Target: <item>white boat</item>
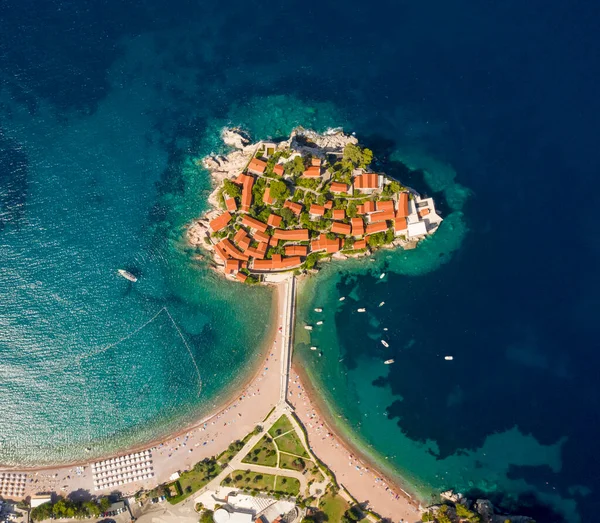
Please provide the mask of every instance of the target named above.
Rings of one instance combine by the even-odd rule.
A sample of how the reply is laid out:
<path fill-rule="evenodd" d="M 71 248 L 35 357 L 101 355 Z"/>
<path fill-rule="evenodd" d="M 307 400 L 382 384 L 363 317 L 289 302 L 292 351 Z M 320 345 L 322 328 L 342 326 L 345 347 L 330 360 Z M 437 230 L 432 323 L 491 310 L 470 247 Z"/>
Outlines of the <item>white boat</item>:
<path fill-rule="evenodd" d="M 315 308 L 314 311 L 316 312 L 320 312 L 318 313 L 322 312 L 323 309 L 321 308 Z"/>
<path fill-rule="evenodd" d="M 316 346 L 312 346 L 311 345 L 310 350 L 315 351 L 317 350 L 317 347 Z"/>
<path fill-rule="evenodd" d="M 393 359 L 389 359 L 385 361 L 384 364 L 388 365 L 394 363 L 394 360 Z"/>
<path fill-rule="evenodd" d="M 311 331 L 314 328 L 310 325 L 306 325 L 305 324 L 304 329 Z"/>
<path fill-rule="evenodd" d="M 386 347 L 386 348 L 390 346 L 389 345 L 385 340 L 381 340 L 382 345 Z"/>
<path fill-rule="evenodd" d="M 319 321 L 315 324 L 318 325 L 322 325 L 323 323 L 323 321 Z"/>
<path fill-rule="evenodd" d="M 380 279 L 383 279 L 385 277 L 386 273 L 382 273 L 380 276 Z"/>
<path fill-rule="evenodd" d="M 383 302 L 380 302 L 379 307 L 382 307 L 385 303 L 385 301 L 381 301 Z"/>
<path fill-rule="evenodd" d="M 387 331 L 388 331 L 388 328 L 385 328 L 382 330 Z"/>
<path fill-rule="evenodd" d="M 343 301 L 347 298 L 344 297 L 341 297 L 340 296 L 339 301 Z"/>
<path fill-rule="evenodd" d="M 119 275 L 132 282 L 136 282 L 137 281 L 137 277 L 136 277 L 131 273 L 126 270 L 120 269 L 117 271 Z"/>
<path fill-rule="evenodd" d="M 453 356 L 446 356 L 443 358 L 447 361 L 451 361 L 453 360 Z"/>
<path fill-rule="evenodd" d="M 366 312 L 366 308 L 360 308 L 356 310 L 358 311 L 356 312 L 362 313 Z"/>

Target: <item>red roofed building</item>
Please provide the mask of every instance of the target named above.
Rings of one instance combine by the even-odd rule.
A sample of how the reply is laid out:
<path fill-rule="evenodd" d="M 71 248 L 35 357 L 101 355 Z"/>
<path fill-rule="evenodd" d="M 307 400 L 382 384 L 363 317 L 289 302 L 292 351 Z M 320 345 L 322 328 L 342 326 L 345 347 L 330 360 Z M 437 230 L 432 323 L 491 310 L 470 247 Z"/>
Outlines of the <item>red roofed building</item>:
<path fill-rule="evenodd" d="M 351 219 L 352 231 L 352 235 L 355 236 L 362 236 L 364 233 L 364 223 L 362 219 L 363 218 L 353 218 Z"/>
<path fill-rule="evenodd" d="M 254 178 L 246 175 L 243 180 L 242 194 L 241 205 L 241 210 L 245 212 L 249 212 L 252 201 L 252 189 L 254 182 Z"/>
<path fill-rule="evenodd" d="M 408 206 L 408 202 L 409 196 L 407 192 L 403 192 L 399 194 L 398 206 L 396 216 L 398 218 L 402 218 L 407 217 L 409 213 Z"/>
<path fill-rule="evenodd" d="M 331 210 L 333 206 L 333 201 L 331 200 L 329 200 L 325 202 L 324 207 L 327 210 Z"/>
<path fill-rule="evenodd" d="M 238 242 L 237 242 L 241 249 L 244 251 L 248 249 L 251 243 L 251 238 L 247 235 L 246 235 Z"/>
<path fill-rule="evenodd" d="M 241 228 L 236 232 L 236 233 L 234 237 L 234 241 L 239 244 L 242 240 L 247 237 L 247 234 L 245 230 Z"/>
<path fill-rule="evenodd" d="M 257 241 L 262 242 L 268 243 L 270 236 L 264 232 L 258 231 L 256 231 L 253 236 Z"/>
<path fill-rule="evenodd" d="M 225 269 L 225 273 L 227 274 L 231 274 L 238 271 L 240 267 L 240 260 L 234 259 L 228 259 L 226 262 Z"/>
<path fill-rule="evenodd" d="M 366 228 L 366 232 L 368 235 L 386 231 L 388 229 L 387 224 L 386 222 L 379 222 L 375 223 L 372 223 L 368 224 Z"/>
<path fill-rule="evenodd" d="M 369 215 L 369 219 L 370 223 L 374 223 L 389 220 L 394 220 L 395 216 L 393 208 L 392 209 L 381 211 L 377 211 Z"/>
<path fill-rule="evenodd" d="M 307 256 L 308 252 L 308 246 L 302 245 L 291 245 L 285 247 L 285 252 L 286 256 Z"/>
<path fill-rule="evenodd" d="M 251 228 L 259 231 L 264 232 L 267 230 L 267 225 L 264 223 L 251 217 L 252 216 L 244 216 L 241 223 Z"/>
<path fill-rule="evenodd" d="M 277 246 L 279 242 L 280 241 L 276 238 L 272 236 L 270 238 L 269 245 L 273 247 Z"/>
<path fill-rule="evenodd" d="M 290 201 L 291 200 L 286 200 L 284 203 L 284 208 L 288 208 L 294 212 L 294 214 L 299 215 L 302 211 L 302 205 L 298 203 Z"/>
<path fill-rule="evenodd" d="M 285 257 L 275 254 L 271 260 L 254 260 L 252 270 L 269 271 L 277 271 L 290 269 L 298 266 L 302 264 L 301 258 L 299 256 Z"/>
<path fill-rule="evenodd" d="M 265 257 L 263 252 L 261 252 L 258 248 L 250 247 L 246 249 L 245 254 L 251 257 L 258 259 L 262 259 Z"/>
<path fill-rule="evenodd" d="M 362 240 L 358 240 L 354 243 L 353 248 L 355 250 L 365 249 L 367 246 L 367 240 L 365 239 L 360 239 Z"/>
<path fill-rule="evenodd" d="M 270 189 L 271 188 L 267 187 L 263 195 L 263 202 L 269 205 L 273 204 L 275 200 L 271 197 L 270 193 Z"/>
<path fill-rule="evenodd" d="M 407 222 L 406 218 L 397 218 L 394 220 L 394 224 L 395 234 L 398 235 L 405 233 L 407 230 Z"/>
<path fill-rule="evenodd" d="M 380 189 L 383 181 L 383 176 L 373 173 L 366 173 L 361 175 L 356 176 L 353 181 L 353 189 L 365 192 L 371 192 L 374 190 Z"/>
<path fill-rule="evenodd" d="M 214 232 L 220 231 L 228 225 L 232 218 L 231 214 L 229 212 L 225 212 L 216 218 L 210 221 L 209 224 L 210 229 Z"/>
<path fill-rule="evenodd" d="M 237 209 L 237 204 L 235 200 L 235 198 L 227 197 L 226 196 L 225 201 L 225 202 L 227 210 L 231 212 L 235 212 Z"/>
<path fill-rule="evenodd" d="M 361 215 L 362 215 L 370 213 L 375 212 L 375 204 L 374 202 L 369 200 L 362 204 L 357 207 L 357 213 Z"/>
<path fill-rule="evenodd" d="M 266 168 L 267 164 L 267 163 L 262 160 L 260 160 L 257 158 L 252 158 L 248 166 L 248 172 L 259 175 L 259 174 L 263 174 Z"/>
<path fill-rule="evenodd" d="M 341 209 L 336 209 L 332 211 L 332 216 L 334 220 L 344 220 L 345 218 L 345 210 Z"/>
<path fill-rule="evenodd" d="M 241 283 L 245 282 L 248 276 L 245 274 L 241 272 L 237 272 L 236 277 Z"/>
<path fill-rule="evenodd" d="M 333 193 L 347 193 L 349 190 L 349 186 L 346 184 L 339 182 L 332 182 L 330 187 L 330 191 Z"/>
<path fill-rule="evenodd" d="M 324 206 L 316 204 L 312 204 L 309 210 L 309 214 L 310 214 L 314 216 L 322 216 L 325 214 L 325 210 Z"/>
<path fill-rule="evenodd" d="M 275 229 L 273 236 L 279 240 L 290 241 L 309 241 L 309 229 L 293 229 L 291 230 Z"/>
<path fill-rule="evenodd" d="M 346 236 L 346 235 L 350 235 L 352 229 L 350 225 L 348 224 L 343 223 L 339 222 L 335 222 L 332 224 L 331 231 L 332 233 L 339 234 Z"/>
<path fill-rule="evenodd" d="M 249 256 L 247 256 L 236 248 L 230 240 L 226 238 L 220 241 L 219 244 L 228 256 L 236 259 L 243 260 L 247 260 Z"/>
<path fill-rule="evenodd" d="M 321 166 L 321 159 L 317 158 L 311 158 L 311 166 Z"/>
<path fill-rule="evenodd" d="M 274 214 L 270 214 L 266 223 L 270 226 L 275 228 L 279 226 L 281 224 L 282 218 L 279 216 Z"/>
<path fill-rule="evenodd" d="M 303 172 L 302 177 L 307 178 L 319 178 L 321 175 L 321 170 L 319 166 L 316 166 L 312 165 L 309 167 Z"/>
<path fill-rule="evenodd" d="M 419 216 L 423 217 L 429 214 L 430 213 L 430 209 L 428 208 L 422 208 L 424 209 L 420 209 L 418 213 L 419 215 Z"/>
<path fill-rule="evenodd" d="M 329 253 L 333 253 L 338 252 L 341 248 L 341 239 L 337 238 L 330 240 L 325 234 L 321 234 L 319 238 L 311 242 L 311 251 L 314 252 L 322 251 L 324 250 Z"/>
<path fill-rule="evenodd" d="M 220 259 L 224 262 L 225 262 L 230 258 L 229 256 L 223 247 L 220 243 L 214 245 L 215 249 L 215 252 Z"/>
<path fill-rule="evenodd" d="M 393 200 L 389 200 L 383 201 L 378 200 L 377 202 L 376 200 L 376 210 L 379 211 L 394 211 L 394 204 Z"/>
<path fill-rule="evenodd" d="M 279 164 L 277 164 L 273 166 L 273 173 L 279 176 L 283 176 L 284 172 L 284 168 L 283 165 Z"/>

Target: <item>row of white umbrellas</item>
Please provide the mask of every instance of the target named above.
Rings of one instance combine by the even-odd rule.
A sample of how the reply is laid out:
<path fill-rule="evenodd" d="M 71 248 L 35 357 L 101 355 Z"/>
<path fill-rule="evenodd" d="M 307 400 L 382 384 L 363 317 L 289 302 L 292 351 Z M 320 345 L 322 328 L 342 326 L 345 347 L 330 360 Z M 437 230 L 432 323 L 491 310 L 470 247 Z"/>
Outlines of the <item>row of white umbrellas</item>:
<path fill-rule="evenodd" d="M 121 463 L 115 464 L 104 465 L 96 466 L 92 466 L 92 472 L 94 473 L 99 471 L 112 470 L 116 470 L 124 468 L 128 466 L 146 466 L 152 464 L 152 459 L 140 459 L 138 460 L 129 460 Z"/>
<path fill-rule="evenodd" d="M 152 473 L 135 476 L 131 478 L 127 479 L 126 478 L 107 481 L 99 480 L 101 481 L 94 481 L 95 486 L 95 490 L 100 490 L 105 488 L 109 488 L 122 485 L 128 483 L 135 481 L 148 479 L 154 477 L 154 473 L 150 472 Z"/>
<path fill-rule="evenodd" d="M 28 474 L 24 473 L 18 473 L 0 472 L 0 480 L 3 478 L 26 478 Z"/>
<path fill-rule="evenodd" d="M 94 475 L 94 479 L 98 478 L 119 477 L 129 477 L 141 474 L 148 473 L 152 471 L 152 467 L 147 467 L 141 469 L 129 471 L 111 471 L 103 472 Z"/>
<path fill-rule="evenodd" d="M 151 450 L 147 450 L 141 452 L 130 454 L 109 459 L 94 463 L 92 466 L 96 466 L 106 464 L 119 463 L 123 461 L 141 457 L 151 457 Z"/>

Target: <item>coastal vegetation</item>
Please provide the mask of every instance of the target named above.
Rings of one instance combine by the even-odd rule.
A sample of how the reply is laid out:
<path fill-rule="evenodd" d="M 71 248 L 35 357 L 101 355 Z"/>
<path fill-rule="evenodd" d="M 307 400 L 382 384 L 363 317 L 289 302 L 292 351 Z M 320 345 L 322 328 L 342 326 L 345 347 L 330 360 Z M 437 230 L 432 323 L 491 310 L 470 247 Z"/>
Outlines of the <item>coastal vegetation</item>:
<path fill-rule="evenodd" d="M 309 456 L 303 444 L 300 440 L 298 436 L 295 432 L 288 432 L 274 439 L 276 445 L 280 452 L 283 452 L 297 456 L 308 458 Z"/>
<path fill-rule="evenodd" d="M 222 485 L 236 487 L 241 489 L 277 495 L 292 496 L 297 496 L 300 492 L 300 482 L 295 478 L 283 475 L 265 474 L 248 470 L 244 471 L 240 470 L 235 470 L 223 480 Z"/>
<path fill-rule="evenodd" d="M 282 415 L 273 425 L 268 432 L 270 436 L 274 438 L 290 431 L 294 429 L 292 424 L 286 415 Z"/>
<path fill-rule="evenodd" d="M 71 519 L 75 518 L 80 519 L 98 517 L 109 508 L 111 504 L 110 500 L 106 497 L 81 502 L 77 502 L 70 499 L 60 497 L 56 501 L 45 503 L 32 509 L 30 516 L 31 521 L 41 521 L 49 519 Z"/>
<path fill-rule="evenodd" d="M 264 435 L 261 439 L 247 455 L 243 458 L 242 462 L 272 467 L 277 467 L 277 450 L 273 441 L 268 435 Z"/>

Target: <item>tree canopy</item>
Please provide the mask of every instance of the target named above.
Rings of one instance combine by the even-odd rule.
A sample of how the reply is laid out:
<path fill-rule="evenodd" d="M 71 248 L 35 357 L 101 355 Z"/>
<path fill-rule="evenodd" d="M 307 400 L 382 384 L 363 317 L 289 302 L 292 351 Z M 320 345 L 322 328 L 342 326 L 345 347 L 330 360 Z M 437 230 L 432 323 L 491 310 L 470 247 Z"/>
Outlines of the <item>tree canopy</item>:
<path fill-rule="evenodd" d="M 224 181 L 224 191 L 228 196 L 233 197 L 240 197 L 241 195 L 241 190 L 240 186 L 234 183 L 227 179 L 225 180 Z"/>
<path fill-rule="evenodd" d="M 281 200 L 285 200 L 290 196 L 290 192 L 286 184 L 282 181 L 273 181 L 270 185 L 270 196 L 275 199 Z"/>
<path fill-rule="evenodd" d="M 352 166 L 355 168 L 365 168 L 370 164 L 373 158 L 373 152 L 367 148 L 361 149 L 360 146 L 353 144 L 348 144 L 344 149 L 342 161 L 342 166 L 347 167 Z"/>

